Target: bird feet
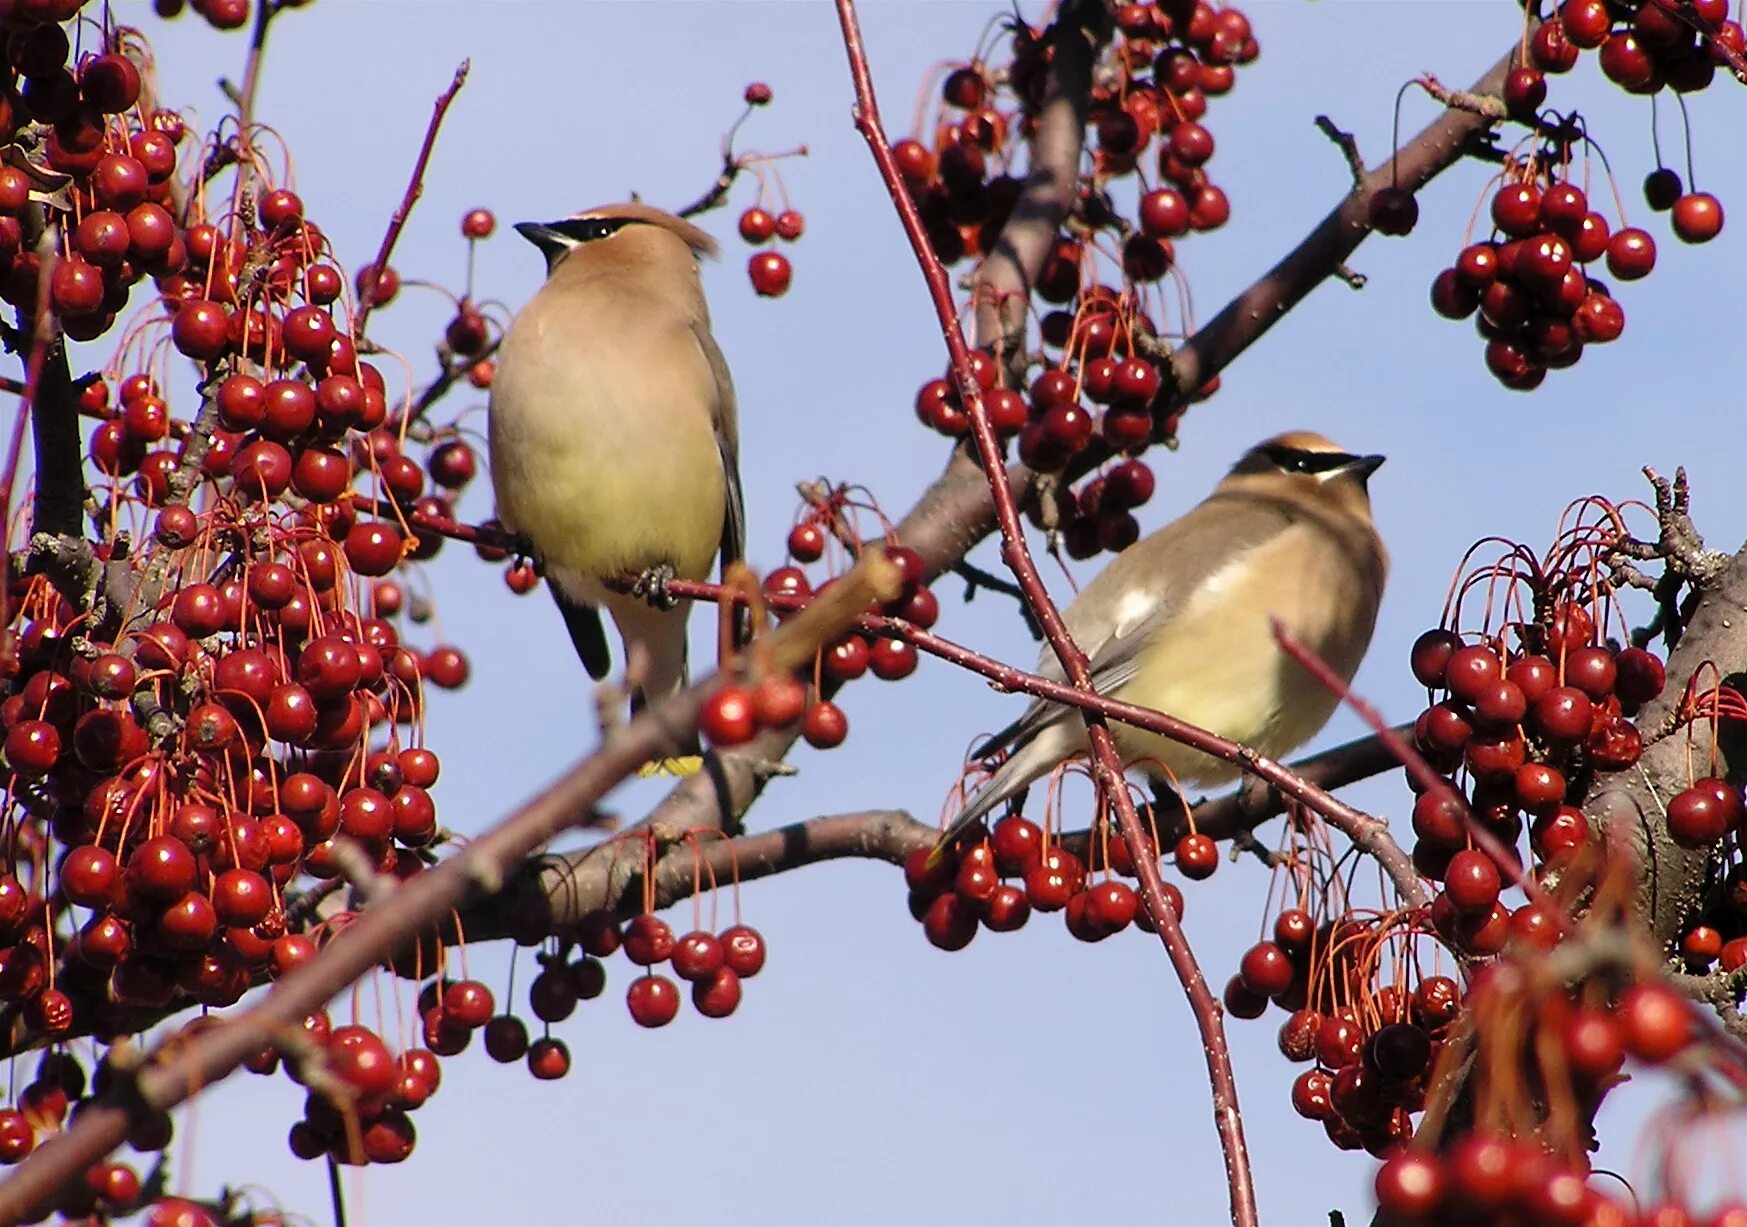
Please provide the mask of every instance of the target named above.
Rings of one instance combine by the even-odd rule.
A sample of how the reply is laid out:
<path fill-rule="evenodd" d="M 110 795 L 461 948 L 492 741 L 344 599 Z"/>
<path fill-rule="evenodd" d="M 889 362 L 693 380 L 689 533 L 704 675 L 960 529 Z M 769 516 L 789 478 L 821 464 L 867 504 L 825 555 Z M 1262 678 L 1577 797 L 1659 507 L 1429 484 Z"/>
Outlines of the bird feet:
<path fill-rule="evenodd" d="M 679 603 L 668 591 L 668 585 L 677 573 L 671 564 L 664 563 L 643 571 L 631 587 L 631 594 L 644 600 L 657 609 L 671 609 Z"/>

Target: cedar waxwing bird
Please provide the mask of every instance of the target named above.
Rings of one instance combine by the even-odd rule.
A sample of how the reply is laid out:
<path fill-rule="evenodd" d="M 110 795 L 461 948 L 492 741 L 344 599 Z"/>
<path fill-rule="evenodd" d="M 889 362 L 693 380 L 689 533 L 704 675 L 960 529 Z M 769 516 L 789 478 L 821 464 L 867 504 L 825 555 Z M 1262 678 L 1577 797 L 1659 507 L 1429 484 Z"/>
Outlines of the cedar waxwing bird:
<path fill-rule="evenodd" d="M 725 568 L 744 553 L 744 513 L 739 473 L 735 394 L 726 362 L 712 335 L 697 262 L 717 249 L 712 237 L 680 218 L 639 203 L 594 208 L 557 222 L 517 224 L 516 229 L 547 257 L 548 280 L 512 321 L 501 340 L 489 406 L 490 469 L 499 517 L 507 529 L 523 536 L 539 559 L 577 651 L 592 678 L 605 677 L 610 658 L 598 610 L 604 606 L 619 631 L 627 661 L 640 657 L 642 674 L 632 692 L 633 711 L 686 686 L 688 605 L 665 597 L 669 579 L 705 580 L 716 557 Z M 612 592 L 602 581 L 637 575 L 637 593 Z"/>
<path fill-rule="evenodd" d="M 1120 553 L 1062 612 L 1066 627 L 1088 658 L 1097 693 L 1167 714 L 1277 758 L 1319 732 L 1339 700 L 1280 649 L 1272 633 L 1271 618 L 1350 681 L 1369 645 L 1385 582 L 1387 555 L 1372 523 L 1366 482 L 1385 457 L 1351 454 L 1314 432 L 1287 432 L 1252 447 L 1201 504 Z M 977 749 L 976 758 L 1011 751 L 941 840 L 941 844 L 1060 764 L 1088 752 L 1087 732 L 1077 711 L 1037 699 L 1022 718 Z M 1169 785 L 1160 762 L 1184 782 L 1214 786 L 1237 778 L 1238 767 L 1152 733 L 1112 721 L 1109 727 L 1122 761 Z M 1066 680 L 1052 649 L 1046 647 L 1036 671 L 1054 680 Z"/>

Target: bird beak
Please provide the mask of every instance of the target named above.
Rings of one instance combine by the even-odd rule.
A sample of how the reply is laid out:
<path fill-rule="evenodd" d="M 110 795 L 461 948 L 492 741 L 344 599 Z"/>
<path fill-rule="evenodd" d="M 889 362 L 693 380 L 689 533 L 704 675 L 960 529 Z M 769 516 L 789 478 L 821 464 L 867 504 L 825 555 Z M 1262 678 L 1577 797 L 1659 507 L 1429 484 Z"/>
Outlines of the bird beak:
<path fill-rule="evenodd" d="M 570 245 L 569 241 L 552 227 L 546 224 L 533 222 L 521 222 L 515 224 L 514 229 L 523 237 L 533 244 L 550 260 L 565 251 Z"/>
<path fill-rule="evenodd" d="M 1354 458 L 1352 462 L 1344 466 L 1344 471 L 1352 474 L 1363 484 L 1374 472 L 1384 464 L 1386 457 L 1379 454 L 1373 454 Z"/>

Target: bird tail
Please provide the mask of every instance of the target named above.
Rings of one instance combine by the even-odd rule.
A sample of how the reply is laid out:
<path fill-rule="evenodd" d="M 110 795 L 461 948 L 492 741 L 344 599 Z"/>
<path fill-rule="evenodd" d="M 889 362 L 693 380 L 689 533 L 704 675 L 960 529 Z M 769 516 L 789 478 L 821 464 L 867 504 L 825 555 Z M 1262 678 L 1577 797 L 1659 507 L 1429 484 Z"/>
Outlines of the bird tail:
<path fill-rule="evenodd" d="M 1010 798 L 1023 792 L 1036 780 L 1072 754 L 1072 746 L 1065 743 L 1061 722 L 1053 721 L 1038 728 L 1021 741 L 985 784 L 972 796 L 958 816 L 941 834 L 930 854 L 929 865 L 936 864 L 962 833 Z M 999 748 L 992 741 L 989 748 Z"/>
<path fill-rule="evenodd" d="M 641 679 L 631 689 L 631 708 L 633 717 L 651 704 L 685 689 L 689 679 L 687 623 L 690 602 L 682 602 L 672 609 L 657 609 L 637 597 L 617 598 L 609 600 L 609 608 L 622 639 L 627 666 L 636 657 L 643 666 Z M 683 758 L 698 755 L 701 750 L 694 730 L 681 750 Z"/>

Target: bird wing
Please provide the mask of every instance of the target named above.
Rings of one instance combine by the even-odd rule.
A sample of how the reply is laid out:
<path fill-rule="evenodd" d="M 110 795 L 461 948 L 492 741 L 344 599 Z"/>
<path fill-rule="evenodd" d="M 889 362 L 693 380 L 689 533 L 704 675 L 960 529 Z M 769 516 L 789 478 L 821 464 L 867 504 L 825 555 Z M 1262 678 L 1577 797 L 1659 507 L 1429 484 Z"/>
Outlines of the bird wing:
<path fill-rule="evenodd" d="M 1154 631 L 1175 615 L 1185 602 L 1246 553 L 1278 535 L 1297 518 L 1290 503 L 1246 495 L 1214 495 L 1159 532 L 1169 539 L 1154 541 L 1149 549 L 1125 551 L 1109 564 L 1062 613 L 1067 629 L 1088 657 L 1092 684 L 1097 693 L 1108 696 L 1134 677 L 1141 647 Z M 1043 728 L 1068 714 L 1067 707 L 1037 698 L 1022 717 L 977 748 L 972 756 L 982 759 L 1003 748 L 1023 746 Z M 1053 649 L 1046 646 L 1037 666 L 1038 674 L 1058 682 L 1067 680 Z M 1114 614 L 1104 626 L 1089 627 L 1087 609 L 1108 609 Z M 1218 541 L 1201 539 L 1207 537 L 1211 510 L 1217 510 Z M 1144 574 L 1146 568 L 1159 566 L 1162 558 L 1173 573 L 1164 576 Z"/>
<path fill-rule="evenodd" d="M 697 319 L 691 323 L 691 331 L 711 370 L 717 389 L 716 405 L 713 424 L 724 471 L 727 495 L 720 549 L 720 562 L 724 572 L 730 563 L 742 560 L 745 550 L 745 518 L 743 493 L 738 464 L 737 400 L 726 361 L 705 320 Z"/>
<path fill-rule="evenodd" d="M 744 559 L 746 533 L 743 489 L 738 464 L 737 398 L 725 359 L 705 319 L 694 319 L 690 328 L 711 370 L 717 389 L 713 425 L 724 474 L 726 494 L 723 525 L 719 549 L 719 566 L 724 579 L 729 566 Z M 734 620 L 734 638 L 737 646 L 744 646 L 751 638 L 750 610 L 740 609 Z"/>
<path fill-rule="evenodd" d="M 547 582 L 549 588 L 560 611 L 574 647 L 591 678 L 598 681 L 607 675 L 611 664 L 610 651 L 598 609 L 591 605 L 571 599 L 556 583 Z"/>

